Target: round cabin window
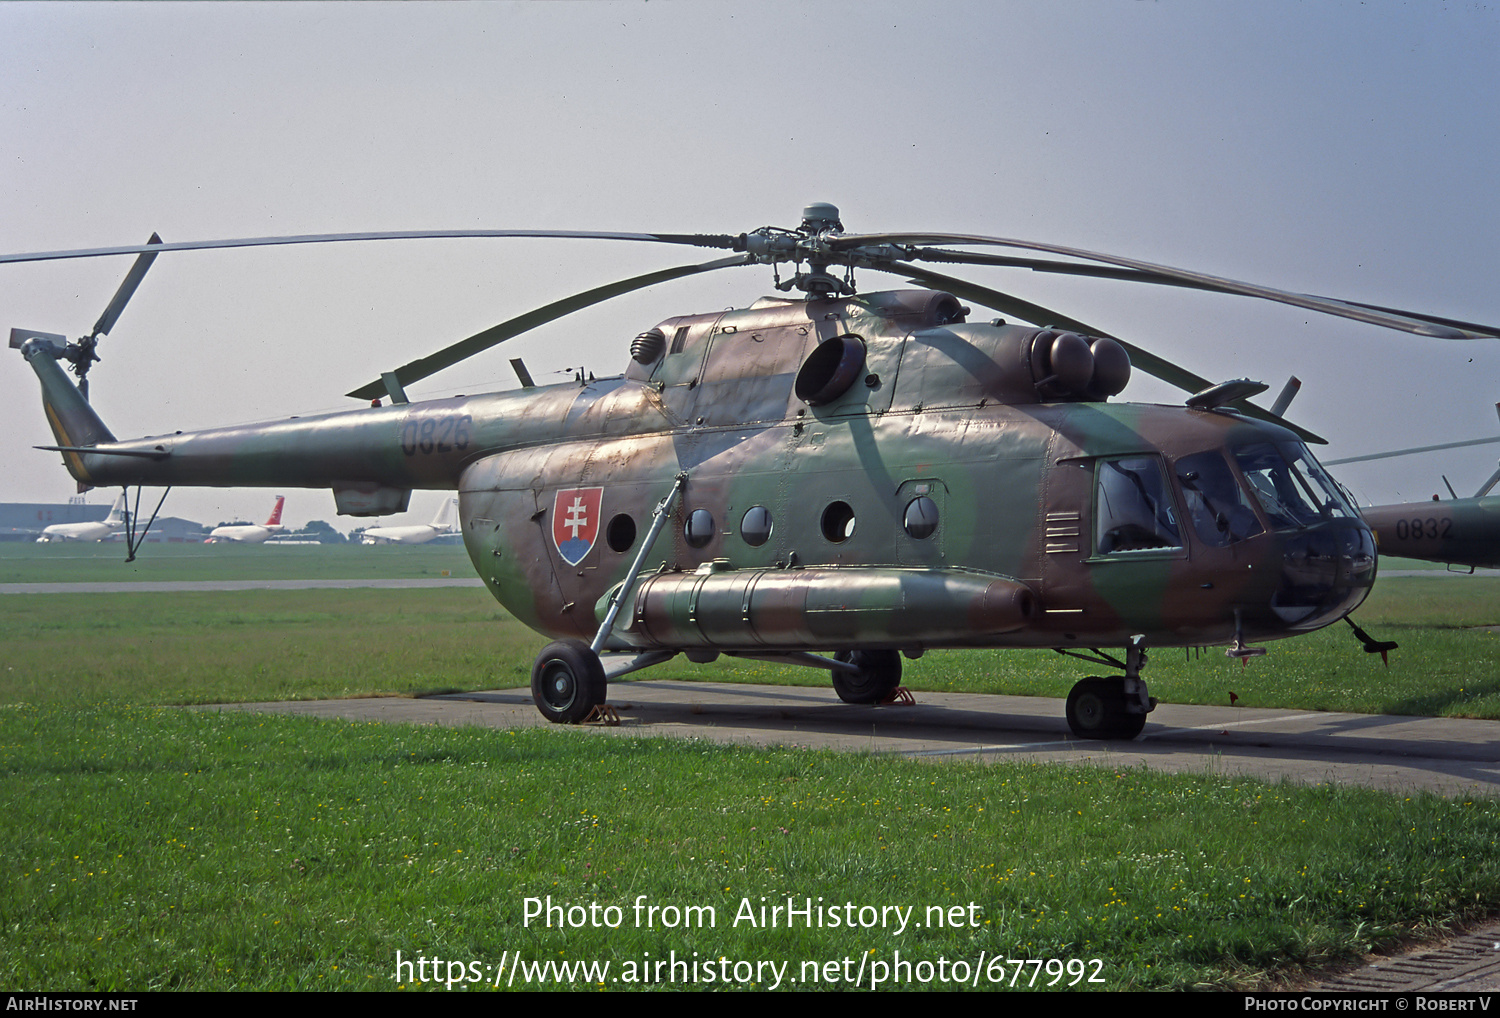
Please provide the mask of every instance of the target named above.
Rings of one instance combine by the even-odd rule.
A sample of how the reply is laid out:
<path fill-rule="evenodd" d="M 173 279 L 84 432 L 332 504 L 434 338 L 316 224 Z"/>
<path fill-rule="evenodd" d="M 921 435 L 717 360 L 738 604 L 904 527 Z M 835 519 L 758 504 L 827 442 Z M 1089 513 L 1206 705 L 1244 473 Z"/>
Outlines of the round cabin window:
<path fill-rule="evenodd" d="M 770 537 L 773 527 L 771 512 L 763 506 L 753 506 L 744 515 L 741 522 L 741 536 L 748 545 L 755 547 L 763 546 Z"/>
<path fill-rule="evenodd" d="M 821 529 L 824 537 L 832 543 L 841 543 L 852 537 L 855 531 L 856 521 L 854 512 L 847 502 L 835 501 L 824 510 L 821 520 Z"/>
<path fill-rule="evenodd" d="M 913 499 L 906 507 L 903 520 L 905 530 L 913 539 L 922 540 L 929 538 L 936 532 L 938 525 L 938 509 L 936 503 L 929 497 L 924 495 Z"/>
<path fill-rule="evenodd" d="M 610 520 L 606 530 L 606 540 L 609 547 L 617 553 L 623 553 L 633 546 L 636 538 L 637 528 L 632 518 L 628 515 L 623 513 L 617 515 Z"/>
<path fill-rule="evenodd" d="M 684 528 L 684 535 L 687 542 L 692 548 L 703 548 L 714 538 L 715 526 L 714 517 L 708 510 L 700 508 L 692 511 L 689 515 Z"/>

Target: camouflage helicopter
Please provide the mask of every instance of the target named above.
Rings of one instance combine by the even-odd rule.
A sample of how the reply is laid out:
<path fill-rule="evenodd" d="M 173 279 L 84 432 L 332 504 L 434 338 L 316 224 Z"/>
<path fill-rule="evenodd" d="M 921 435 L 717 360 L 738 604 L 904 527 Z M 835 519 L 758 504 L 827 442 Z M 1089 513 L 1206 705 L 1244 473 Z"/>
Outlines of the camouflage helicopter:
<path fill-rule="evenodd" d="M 1431 501 L 1402 503 L 1362 508 L 1361 512 L 1385 554 L 1469 567 L 1500 567 L 1500 497 L 1492 493 L 1500 477 L 1498 468 L 1470 498 L 1460 498 L 1444 477 L 1451 499 L 1442 501 L 1435 494 Z M 1329 463 L 1335 465 L 1449 450 L 1500 442 L 1500 438 L 1488 437 L 1343 458 Z"/>
<path fill-rule="evenodd" d="M 1491 495 L 1487 487 L 1474 497 L 1437 501 L 1404 503 L 1364 508 L 1361 512 L 1385 554 L 1469 567 L 1500 568 L 1500 496 Z"/>
<path fill-rule="evenodd" d="M 699 663 L 725 655 L 825 668 L 844 702 L 881 704 L 897 693 L 903 661 L 940 648 L 1049 647 L 1121 673 L 1081 679 L 1067 696 L 1066 721 L 1079 738 L 1134 738 L 1156 704 L 1141 676 L 1149 648 L 1226 644 L 1236 658 L 1265 652 L 1249 643 L 1308 632 L 1344 618 L 1362 602 L 1376 577 L 1376 544 L 1357 510 L 1304 445 L 1318 438 L 1247 400 L 1267 387 L 1246 380 L 1214 384 L 1086 324 L 1003 292 L 936 273 L 919 262 L 1007 266 L 1246 294 L 1433 337 L 1495 337 L 1495 329 L 1273 289 L 1056 245 L 965 234 L 848 234 L 834 205 L 811 204 L 797 229 L 767 227 L 737 236 L 510 230 L 328 235 L 172 244 L 3 256 L 0 262 L 137 253 L 141 257 L 92 335 L 70 343 L 63 336 L 16 329 L 11 336 L 40 379 L 46 415 L 68 470 L 82 484 L 328 487 L 341 514 L 367 516 L 403 512 L 413 489 L 457 490 L 463 538 L 477 572 L 497 601 L 552 642 L 536 657 L 530 686 L 539 711 L 552 722 L 581 722 L 606 706 L 608 681 L 681 655 Z M 352 391 L 360 410 L 118 441 L 86 401 L 86 375 L 98 343 L 156 254 L 168 250 L 433 236 L 551 237 L 646 242 L 732 250 L 731 257 L 665 269 L 588 290 L 501 324 Z M 463 358 L 582 307 L 668 279 L 756 263 L 771 266 L 778 293 L 740 309 L 668 318 L 634 336 L 622 375 L 537 387 L 519 361 L 520 390 L 410 403 L 404 387 Z M 1134 365 L 1194 394 L 1178 407 L 1115 402 Z M 855 288 L 855 269 L 900 274 L 920 289 L 864 293 Z M 973 320 L 965 300 L 1033 324 Z M 964 250 L 975 247 L 1019 249 L 1020 255 Z"/>

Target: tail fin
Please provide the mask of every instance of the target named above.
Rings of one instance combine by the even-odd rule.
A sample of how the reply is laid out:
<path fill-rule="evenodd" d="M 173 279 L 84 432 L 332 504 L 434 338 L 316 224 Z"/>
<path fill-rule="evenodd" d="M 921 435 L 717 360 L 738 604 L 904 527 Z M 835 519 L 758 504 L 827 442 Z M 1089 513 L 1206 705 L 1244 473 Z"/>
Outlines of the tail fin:
<path fill-rule="evenodd" d="M 458 499 L 449 497 L 441 506 L 432 521 L 431 526 L 439 533 L 449 533 L 455 528 L 457 521 L 457 513 Z"/>
<path fill-rule="evenodd" d="M 277 496 L 273 511 L 272 511 L 265 525 L 269 527 L 279 525 L 281 521 L 282 512 L 284 501 L 284 496 Z"/>
<path fill-rule="evenodd" d="M 116 500 L 104 522 L 113 526 L 119 527 L 124 525 L 125 521 L 126 501 L 126 496 L 122 493 Z"/>
<path fill-rule="evenodd" d="M 114 436 L 57 363 L 62 351 L 53 345 L 37 340 L 27 340 L 22 347 L 22 353 L 37 375 L 41 384 L 44 410 L 58 445 L 72 449 L 116 441 Z M 94 484 L 78 452 L 64 451 L 63 457 L 70 474 L 79 482 Z"/>

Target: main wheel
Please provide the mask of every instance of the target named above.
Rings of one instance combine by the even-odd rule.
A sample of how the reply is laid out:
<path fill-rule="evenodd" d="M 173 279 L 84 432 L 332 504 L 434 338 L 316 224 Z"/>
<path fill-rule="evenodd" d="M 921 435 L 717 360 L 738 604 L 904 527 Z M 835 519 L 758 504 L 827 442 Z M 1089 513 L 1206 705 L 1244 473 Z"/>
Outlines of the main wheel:
<path fill-rule="evenodd" d="M 1068 725 L 1076 737 L 1088 739 L 1133 739 L 1143 730 L 1146 715 L 1129 713 L 1125 710 L 1125 699 L 1121 681 L 1098 678 L 1086 678 L 1074 685 L 1067 698 L 1066 713 Z"/>
<path fill-rule="evenodd" d="M 899 653 L 894 650 L 856 650 L 835 653 L 835 660 L 855 665 L 860 670 L 856 673 L 839 670 L 833 670 L 832 680 L 836 693 L 844 702 L 852 704 L 875 704 L 883 702 L 900 683 L 902 664 Z"/>
<path fill-rule="evenodd" d="M 1146 714 L 1122 713 L 1119 717 L 1114 733 L 1111 737 L 1120 740 L 1131 740 L 1141 734 L 1146 721 Z"/>
<path fill-rule="evenodd" d="M 604 702 L 607 689 L 607 681 L 601 660 L 587 645 L 578 639 L 566 639 L 549 644 L 538 656 L 532 668 L 531 686 L 534 702 L 543 716 L 552 723 L 576 723 L 586 718 L 596 706 Z"/>

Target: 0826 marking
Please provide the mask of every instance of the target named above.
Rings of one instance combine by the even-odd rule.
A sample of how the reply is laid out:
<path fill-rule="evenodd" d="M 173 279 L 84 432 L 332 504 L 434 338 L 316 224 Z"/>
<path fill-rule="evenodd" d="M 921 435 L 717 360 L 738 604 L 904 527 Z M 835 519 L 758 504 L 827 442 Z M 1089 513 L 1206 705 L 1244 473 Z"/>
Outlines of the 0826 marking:
<path fill-rule="evenodd" d="M 437 453 L 442 454 L 466 449 L 471 439 L 470 428 L 472 421 L 472 415 L 413 415 L 406 420 L 401 433 L 401 448 L 405 456 Z"/>

